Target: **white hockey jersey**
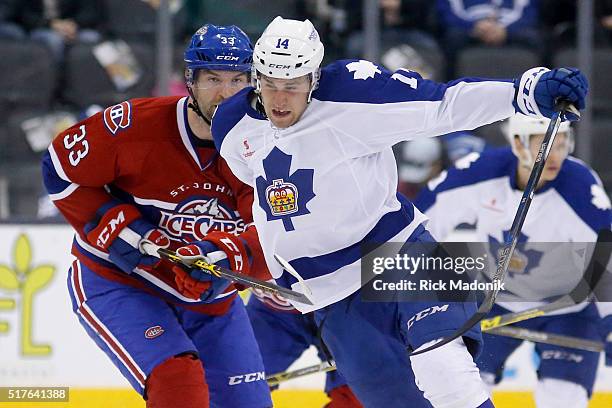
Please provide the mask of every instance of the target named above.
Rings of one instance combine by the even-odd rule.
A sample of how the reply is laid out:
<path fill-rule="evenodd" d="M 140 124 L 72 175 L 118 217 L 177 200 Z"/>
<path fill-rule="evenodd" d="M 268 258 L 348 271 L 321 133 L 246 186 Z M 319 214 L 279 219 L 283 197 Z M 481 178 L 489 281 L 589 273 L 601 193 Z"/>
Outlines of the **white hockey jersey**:
<path fill-rule="evenodd" d="M 253 216 L 270 271 L 279 284 L 300 291 L 295 279 L 283 271 L 273 258 L 276 253 L 290 262 L 313 291 L 315 304 L 311 307 L 295 303 L 296 308 L 305 313 L 341 300 L 360 288 L 360 243 L 364 240 L 404 242 L 426 218 L 409 203 L 401 205 L 397 198 L 397 169 L 391 146 L 401 141 L 444 134 L 457 130 L 470 129 L 508 117 L 513 114 L 514 87 L 511 81 L 493 81 L 465 79 L 445 84 L 424 80 L 416 73 L 402 69 L 392 74 L 368 61 L 345 60 L 336 62 L 322 69 L 320 82 L 311 102 L 298 122 L 287 129 L 275 129 L 268 120 L 250 105 L 254 88 L 247 88 L 221 105 L 213 118 L 212 131 L 217 148 L 240 180 L 255 187 Z"/>
<path fill-rule="evenodd" d="M 592 253 L 593 245 L 580 244 L 596 242 L 598 230 L 610 228 L 611 219 L 610 201 L 598 177 L 586 164 L 570 156 L 564 162 L 556 179 L 547 183 L 535 193 L 521 232 L 518 242 L 527 242 L 517 247 L 505 278 L 507 292 L 501 292 L 498 298 L 498 304 L 514 312 L 537 306 L 543 302 L 515 302 L 522 299 L 547 299 L 569 293 L 579 282 Z M 463 223 L 475 224 L 476 241 L 502 245 L 509 231 L 523 193 L 516 185 L 517 159 L 508 147 L 487 150 L 481 154 L 473 153 L 459 160 L 455 166 L 429 182 L 426 189 L 415 199 L 415 205 L 431 219 L 426 226 L 437 240 L 444 240 L 455 227 Z M 583 309 L 583 304 L 558 312 L 567 313 Z M 495 268 L 496 256 L 489 256 L 490 267 Z M 548 243 L 572 243 L 558 245 Z"/>

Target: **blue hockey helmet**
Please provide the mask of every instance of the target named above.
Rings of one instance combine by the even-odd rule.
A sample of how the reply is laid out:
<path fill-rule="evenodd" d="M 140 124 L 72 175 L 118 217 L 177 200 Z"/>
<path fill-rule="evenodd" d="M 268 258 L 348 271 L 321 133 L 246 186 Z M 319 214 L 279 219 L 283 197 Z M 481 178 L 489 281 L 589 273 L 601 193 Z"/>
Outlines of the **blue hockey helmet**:
<path fill-rule="evenodd" d="M 193 83 L 193 73 L 198 69 L 239 71 L 250 73 L 252 62 L 253 47 L 249 38 L 241 29 L 234 25 L 228 26 L 217 26 L 210 24 L 206 24 L 196 31 L 185 51 L 184 56 L 184 60 L 186 64 L 186 80 L 189 86 Z"/>

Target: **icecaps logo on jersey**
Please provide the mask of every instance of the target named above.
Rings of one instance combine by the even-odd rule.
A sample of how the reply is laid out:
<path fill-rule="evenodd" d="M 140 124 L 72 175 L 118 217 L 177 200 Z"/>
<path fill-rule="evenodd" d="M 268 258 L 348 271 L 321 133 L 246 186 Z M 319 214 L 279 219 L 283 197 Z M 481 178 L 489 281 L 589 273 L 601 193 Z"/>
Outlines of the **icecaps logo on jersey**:
<path fill-rule="evenodd" d="M 176 210 L 171 212 L 163 210 L 160 211 L 161 217 L 159 225 L 170 235 L 174 237 L 191 241 L 196 240 L 202 240 L 209 231 L 218 231 L 225 232 L 237 235 L 243 232 L 245 228 L 244 222 L 237 213 L 226 207 L 216 199 L 201 198 L 188 200 L 178 205 Z"/>
<path fill-rule="evenodd" d="M 518 243 L 514 251 L 508 267 L 508 273 L 511 277 L 516 274 L 527 274 L 532 269 L 537 268 L 540 264 L 544 252 L 533 249 L 525 249 L 528 238 L 522 231 L 519 235 Z M 503 243 L 507 241 L 510 233 L 508 229 L 503 232 L 503 242 L 499 242 L 496 238 L 490 235 L 488 236 L 491 252 L 495 257 L 497 263 L 503 250 Z"/>
<path fill-rule="evenodd" d="M 259 176 L 256 181 L 256 185 L 260 206 L 266 213 L 268 221 L 282 220 L 285 230 L 290 231 L 295 230 L 291 218 L 311 213 L 305 206 L 315 195 L 313 191 L 313 169 L 300 169 L 289 175 L 292 157 L 286 154 L 276 147 L 275 147 L 262 162 L 266 177 Z"/>
<path fill-rule="evenodd" d="M 106 108 L 103 113 L 104 122 L 107 129 L 114 135 L 115 135 L 117 131 L 128 128 L 131 123 L 131 105 L 128 101 L 124 101 L 119 104 Z"/>
<path fill-rule="evenodd" d="M 369 78 L 374 78 L 375 74 L 381 74 L 381 71 L 376 65 L 369 61 L 364 60 L 360 60 L 357 62 L 352 62 L 346 65 L 349 72 L 353 72 L 353 78 L 365 80 Z"/>

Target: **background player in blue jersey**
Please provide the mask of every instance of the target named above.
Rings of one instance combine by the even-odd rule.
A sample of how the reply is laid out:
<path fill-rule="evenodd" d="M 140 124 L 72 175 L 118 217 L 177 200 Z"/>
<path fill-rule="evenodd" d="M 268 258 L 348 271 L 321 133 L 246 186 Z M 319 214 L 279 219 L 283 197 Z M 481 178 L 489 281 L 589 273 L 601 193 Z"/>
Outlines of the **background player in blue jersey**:
<path fill-rule="evenodd" d="M 595 241 L 600 230 L 610 228 L 611 219 L 610 202 L 597 175 L 582 162 L 568 155 L 572 152 L 574 144 L 573 136 L 568 123 L 564 122 L 560 128 L 523 227 L 521 242 L 515 251 L 505 282 L 508 292 L 502 292 L 490 315 L 521 311 L 536 306 L 533 301 L 568 294 L 582 276 L 586 263 L 583 258 L 576 261 L 570 244 L 552 244 L 559 241 L 576 244 Z M 459 161 L 456 166 L 429 183 L 428 187 L 415 201 L 415 205 L 431 218 L 428 228 L 436 238 L 443 239 L 458 225 L 464 223 L 475 224 L 477 241 L 492 243 L 490 251 L 494 251 L 503 240 L 504 233 L 510 229 L 516 206 L 521 196 L 548 125 L 547 120 L 519 115 L 509 118 L 505 131 L 512 148 L 502 148 L 473 154 Z M 535 347 L 540 359 L 535 399 L 538 408 L 568 407 L 585 408 L 592 393 L 598 365 L 599 353 L 584 351 L 538 343 Z M 537 318 L 516 324 L 529 329 L 599 340 L 598 328 L 600 320 L 594 304 L 583 303 L 550 316 Z M 483 378 L 491 387 L 502 379 L 505 361 L 523 341 L 484 333 L 484 351 L 477 360 Z M 549 244 L 529 246 L 531 242 L 545 242 Z"/>
<path fill-rule="evenodd" d="M 253 88 L 245 89 L 218 106 L 211 129 L 218 149 L 239 179 L 255 188 L 253 217 L 271 274 L 280 284 L 302 291 L 300 284 L 275 261 L 274 254 L 283 258 L 300 273 L 311 290 L 314 305 L 294 304 L 303 313 L 315 311 L 316 323 L 339 368 L 356 396 L 367 407 L 407 407 L 422 406 L 408 385 L 413 370 L 416 383 L 434 407 L 480 408 L 493 406 L 473 360 L 479 353 L 482 338 L 477 327 L 447 346 L 409 358 L 403 350 L 428 347 L 459 328 L 477 310 L 474 303 L 364 302 L 360 295 L 361 245 L 370 242 L 408 242 L 407 251 L 416 243 L 434 241 L 425 227 L 426 217 L 409 202 L 397 197 L 397 170 L 391 146 L 401 141 L 469 129 L 509 117 L 517 111 L 537 117 L 552 116 L 556 98 L 568 99 L 582 110 L 587 89 L 586 79 L 578 70 L 533 68 L 514 80 L 485 80 L 469 78 L 442 84 L 422 79 L 417 73 L 401 69 L 393 73 L 366 60 L 342 60 L 320 69 L 324 51 L 317 31 L 309 21 L 285 20 L 278 16 L 267 28 L 254 47 Z"/>
<path fill-rule="evenodd" d="M 43 161 L 44 180 L 51 198 L 76 231 L 72 253 L 77 257 L 69 272 L 68 283 L 74 311 L 83 327 L 146 402 L 148 407 L 165 408 L 175 407 L 264 408 L 272 406 L 261 357 L 244 305 L 233 284 L 226 280 L 212 280 L 201 271 L 175 266 L 143 252 L 143 242 L 173 248 L 188 264 L 198 257 L 245 274 L 268 274 L 255 229 L 250 226 L 253 189 L 235 178 L 215 149 L 210 132 L 210 121 L 216 106 L 248 84 L 252 58 L 252 46 L 249 39 L 239 28 L 205 25 L 194 34 L 185 52 L 185 77 L 190 97 L 172 96 L 125 101 L 77 124 L 56 137 Z"/>

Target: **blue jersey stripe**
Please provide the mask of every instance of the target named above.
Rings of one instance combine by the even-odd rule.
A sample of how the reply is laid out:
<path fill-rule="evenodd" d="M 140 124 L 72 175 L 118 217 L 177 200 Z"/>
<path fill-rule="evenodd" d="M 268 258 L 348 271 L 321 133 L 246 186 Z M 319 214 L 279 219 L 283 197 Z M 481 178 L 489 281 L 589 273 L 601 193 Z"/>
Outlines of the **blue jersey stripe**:
<path fill-rule="evenodd" d="M 311 279 L 320 276 L 326 275 L 355 262 L 363 257 L 362 246 L 366 245 L 373 250 L 377 247 L 387 242 L 406 228 L 414 221 L 414 207 L 407 199 L 397 196 L 403 206 L 397 211 L 388 213 L 384 215 L 370 232 L 360 241 L 350 246 L 328 254 L 312 257 L 304 257 L 293 260 L 289 262 L 304 279 Z M 286 287 L 292 287 L 290 285 L 298 281 L 286 272 L 281 277 L 276 279 L 279 284 Z M 420 224 L 410 237 L 417 236 L 426 229 Z"/>
<path fill-rule="evenodd" d="M 67 181 L 62 179 L 58 174 L 53 164 L 49 151 L 46 151 L 43 157 L 42 162 L 42 171 L 43 181 L 46 188 L 49 194 L 55 194 L 59 193 L 63 191 L 71 185 L 71 183 Z"/>

